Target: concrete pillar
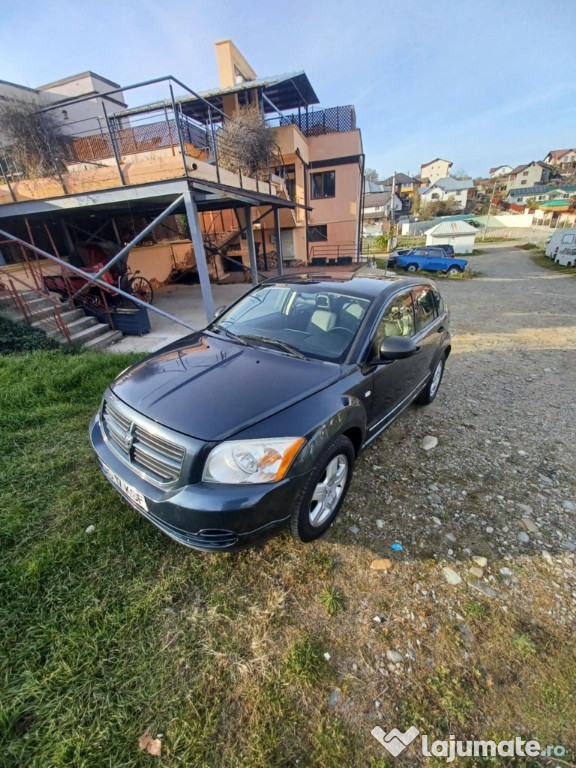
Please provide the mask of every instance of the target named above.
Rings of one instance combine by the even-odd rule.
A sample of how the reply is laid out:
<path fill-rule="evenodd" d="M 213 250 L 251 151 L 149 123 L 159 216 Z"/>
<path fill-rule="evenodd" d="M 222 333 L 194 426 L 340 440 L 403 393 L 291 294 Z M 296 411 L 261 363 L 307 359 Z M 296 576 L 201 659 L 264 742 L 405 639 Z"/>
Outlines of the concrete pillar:
<path fill-rule="evenodd" d="M 251 206 L 249 205 L 244 205 L 247 242 L 250 260 L 251 276 L 252 285 L 257 286 L 258 282 L 257 260 L 253 229 L 252 223 Z"/>
<path fill-rule="evenodd" d="M 214 319 L 214 304 L 203 241 L 202 235 L 196 203 L 189 189 L 184 192 L 184 199 L 190 232 L 194 248 L 194 252 L 199 278 L 204 307 L 208 323 Z"/>

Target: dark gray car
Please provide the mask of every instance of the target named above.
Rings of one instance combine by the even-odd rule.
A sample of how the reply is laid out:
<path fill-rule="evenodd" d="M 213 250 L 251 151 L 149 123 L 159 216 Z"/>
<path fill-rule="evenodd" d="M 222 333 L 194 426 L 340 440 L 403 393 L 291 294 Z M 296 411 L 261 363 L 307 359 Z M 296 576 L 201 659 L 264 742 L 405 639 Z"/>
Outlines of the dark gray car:
<path fill-rule="evenodd" d="M 293 536 L 302 541 L 315 540 L 331 525 L 344 500 L 358 453 L 380 435 L 413 401 L 428 404 L 436 397 L 450 349 L 449 314 L 435 285 L 425 278 L 335 279 L 310 275 L 266 281 L 246 294 L 205 329 L 181 339 L 123 372 L 109 387 L 90 427 L 92 443 L 106 477 L 133 507 L 172 538 L 190 547 L 215 551 L 233 550 L 266 538 L 288 525 Z"/>

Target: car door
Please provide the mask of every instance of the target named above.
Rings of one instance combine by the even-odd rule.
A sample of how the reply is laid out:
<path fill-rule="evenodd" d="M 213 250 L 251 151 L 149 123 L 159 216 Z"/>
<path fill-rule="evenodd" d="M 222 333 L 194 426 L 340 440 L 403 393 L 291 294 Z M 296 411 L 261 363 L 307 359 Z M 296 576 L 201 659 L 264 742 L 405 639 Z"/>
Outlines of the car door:
<path fill-rule="evenodd" d="M 413 297 L 416 325 L 414 339 L 419 347 L 418 360 L 414 364 L 415 387 L 422 383 L 433 368 L 439 347 L 439 335 L 444 330 L 434 289 L 429 285 L 418 285 L 413 290 Z"/>
<path fill-rule="evenodd" d="M 419 367 L 418 354 L 408 358 L 378 363 L 373 369 L 372 394 L 368 416 L 368 440 L 374 431 L 381 428 L 395 416 L 416 385 L 417 374 L 414 369 Z M 416 330 L 416 325 L 412 292 L 409 288 L 400 292 L 391 298 L 382 310 L 372 336 L 368 359 L 378 359 L 380 345 L 385 338 L 391 336 L 414 337 Z"/>
<path fill-rule="evenodd" d="M 430 271 L 438 271 L 446 269 L 446 257 L 444 251 L 441 249 L 437 249 L 431 248 L 428 253 L 426 269 Z"/>

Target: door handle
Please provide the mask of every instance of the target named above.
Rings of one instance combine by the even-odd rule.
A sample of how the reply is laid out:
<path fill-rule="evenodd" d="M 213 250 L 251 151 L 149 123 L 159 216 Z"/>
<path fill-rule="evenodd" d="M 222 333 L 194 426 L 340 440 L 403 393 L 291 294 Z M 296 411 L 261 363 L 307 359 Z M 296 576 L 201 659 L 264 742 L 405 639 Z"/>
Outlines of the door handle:
<path fill-rule="evenodd" d="M 438 327 L 437 330 L 438 333 L 442 333 L 446 330 L 444 325 L 442 325 Z"/>

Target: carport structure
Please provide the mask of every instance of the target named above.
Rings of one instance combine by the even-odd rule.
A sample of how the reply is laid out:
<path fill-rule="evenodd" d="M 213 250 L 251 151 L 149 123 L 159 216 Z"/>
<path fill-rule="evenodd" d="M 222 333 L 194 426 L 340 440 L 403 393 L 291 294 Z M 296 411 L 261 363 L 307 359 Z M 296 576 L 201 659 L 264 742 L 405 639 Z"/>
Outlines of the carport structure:
<path fill-rule="evenodd" d="M 69 252 L 75 251 L 69 229 L 78 229 L 97 242 L 103 229 L 109 224 L 116 233 L 117 243 L 121 249 L 112 260 L 105 265 L 104 272 L 116 261 L 122 258 L 156 226 L 171 214 L 186 214 L 193 246 L 205 313 L 208 321 L 214 318 L 214 305 L 199 213 L 234 209 L 241 231 L 245 233 L 250 259 L 250 271 L 253 286 L 258 283 L 257 256 L 254 239 L 252 209 L 266 207 L 266 212 L 257 218 L 261 219 L 271 214 L 274 218 L 278 248 L 277 260 L 278 274 L 282 274 L 282 261 L 279 212 L 281 208 L 294 209 L 298 204 L 268 193 L 236 188 L 204 180 L 182 178 L 121 187 L 47 199 L 16 202 L 0 206 L 0 239 L 13 242 L 60 266 L 76 272 L 89 282 L 98 284 L 99 274 L 87 273 L 61 259 L 56 243 L 63 239 Z M 114 224 L 116 218 L 123 215 L 151 220 L 127 245 L 121 242 Z M 32 232 L 34 224 L 43 227 L 52 245 L 53 254 L 36 246 Z M 76 225 L 80 219 L 86 227 L 86 219 L 92 220 L 91 232 Z M 29 237 L 18 237 L 24 225 Z M 146 305 L 148 309 L 169 316 L 155 307 Z M 141 303 L 137 298 L 129 296 L 136 304 Z"/>

